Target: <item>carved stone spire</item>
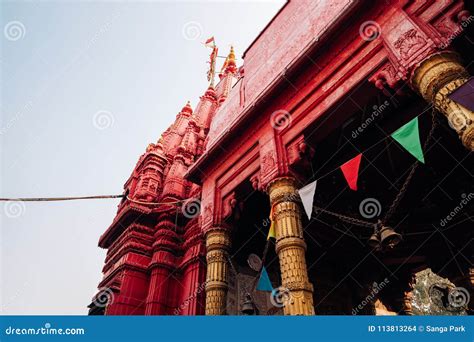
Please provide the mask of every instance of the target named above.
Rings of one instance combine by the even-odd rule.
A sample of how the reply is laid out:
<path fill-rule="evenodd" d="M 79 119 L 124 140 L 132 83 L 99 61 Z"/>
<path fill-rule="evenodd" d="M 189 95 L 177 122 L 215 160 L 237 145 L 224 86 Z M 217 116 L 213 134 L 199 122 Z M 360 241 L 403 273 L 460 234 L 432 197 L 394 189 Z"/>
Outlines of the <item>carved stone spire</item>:
<path fill-rule="evenodd" d="M 236 77 L 237 71 L 238 69 L 236 65 L 235 53 L 232 45 L 230 51 L 221 69 L 219 76 L 221 80 L 218 86 L 217 91 L 218 102 L 219 104 L 223 103 L 228 96 L 230 92 L 232 86 Z"/>

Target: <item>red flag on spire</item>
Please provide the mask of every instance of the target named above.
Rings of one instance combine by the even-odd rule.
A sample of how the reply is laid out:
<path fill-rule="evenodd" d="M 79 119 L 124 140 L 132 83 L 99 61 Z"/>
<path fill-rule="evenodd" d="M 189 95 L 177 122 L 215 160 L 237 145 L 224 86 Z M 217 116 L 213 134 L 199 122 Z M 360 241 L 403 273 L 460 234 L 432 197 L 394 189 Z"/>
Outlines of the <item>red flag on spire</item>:
<path fill-rule="evenodd" d="M 211 48 L 215 47 L 215 41 L 213 36 L 211 37 L 204 42 L 206 43 L 204 43 L 206 47 L 210 47 Z"/>
<path fill-rule="evenodd" d="M 355 191 L 357 190 L 357 183 L 359 171 L 360 164 L 362 156 L 362 154 L 357 155 L 357 156 L 350 160 L 345 163 L 340 167 L 343 173 L 350 188 L 351 189 Z"/>

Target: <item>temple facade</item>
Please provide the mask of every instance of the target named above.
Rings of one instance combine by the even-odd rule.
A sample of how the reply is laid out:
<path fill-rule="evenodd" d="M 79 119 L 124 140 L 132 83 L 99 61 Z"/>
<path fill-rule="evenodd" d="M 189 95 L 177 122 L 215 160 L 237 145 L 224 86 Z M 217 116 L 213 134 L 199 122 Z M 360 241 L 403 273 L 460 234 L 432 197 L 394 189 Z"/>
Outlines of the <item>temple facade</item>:
<path fill-rule="evenodd" d="M 474 276 L 473 259 L 474 185 L 473 180 L 474 112 L 449 97 L 468 82 L 474 70 L 473 4 L 463 0 L 323 1 L 288 1 L 243 54 L 243 65 L 237 65 L 232 48 L 218 74 L 219 82 L 206 89 L 194 110 L 188 102 L 156 143 L 149 144 L 124 186 L 124 195 L 112 224 L 99 239 L 99 247 L 107 249 L 103 278 L 89 308 L 91 314 L 124 315 L 188 315 L 259 314 L 263 315 L 366 314 L 428 314 L 436 311 L 447 314 L 472 314 Z M 389 137 L 392 132 L 416 117 L 425 163 L 421 163 Z M 362 154 L 357 191 L 348 187 L 338 167 L 358 154 Z M 317 179 L 313 216 L 305 214 L 298 190 Z M 263 265 L 275 290 L 268 292 L 256 290 Z M 366 213 L 362 206 L 368 201 L 375 205 L 375 212 Z M 275 230 L 275 238 L 267 239 L 270 227 Z M 434 308 L 426 311 L 426 302 Z"/>

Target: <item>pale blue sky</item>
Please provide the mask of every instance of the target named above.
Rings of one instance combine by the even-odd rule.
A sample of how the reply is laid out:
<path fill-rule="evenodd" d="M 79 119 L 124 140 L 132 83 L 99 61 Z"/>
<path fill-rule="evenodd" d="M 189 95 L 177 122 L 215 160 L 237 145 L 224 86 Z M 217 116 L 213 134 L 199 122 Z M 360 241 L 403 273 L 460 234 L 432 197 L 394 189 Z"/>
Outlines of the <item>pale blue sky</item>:
<path fill-rule="evenodd" d="M 1 197 L 30 197 L 108 194 L 119 194 L 138 158 L 149 142 L 155 142 L 162 131 L 168 127 L 188 99 L 194 107 L 207 86 L 206 73 L 209 50 L 200 43 L 214 34 L 222 56 L 227 53 L 232 43 L 239 57 L 285 1 L 208 2 L 144 1 L 71 1 L 11 2 L 1 0 L 1 119 L 0 123 L 1 155 Z M 116 212 L 118 199 L 45 203 L 27 203 L 22 207 L 0 202 L 1 228 L 1 306 L 3 314 L 84 314 L 100 280 L 105 252 L 97 247 L 98 238 L 110 224 Z"/>

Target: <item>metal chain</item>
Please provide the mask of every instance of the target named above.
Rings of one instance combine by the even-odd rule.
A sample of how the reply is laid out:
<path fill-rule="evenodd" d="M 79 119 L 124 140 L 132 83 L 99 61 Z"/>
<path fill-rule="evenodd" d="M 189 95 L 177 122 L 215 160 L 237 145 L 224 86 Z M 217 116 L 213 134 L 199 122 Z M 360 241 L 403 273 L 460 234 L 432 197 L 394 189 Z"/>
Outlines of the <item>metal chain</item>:
<path fill-rule="evenodd" d="M 389 208 L 382 221 L 383 224 L 386 224 L 388 220 L 392 217 L 406 193 L 417 168 L 419 166 L 420 162 L 417 160 L 411 169 L 402 187 Z M 430 142 L 433 136 L 435 129 L 437 126 L 438 122 L 435 108 L 433 107 L 431 115 L 432 117 L 432 123 L 430 131 L 425 142 L 423 146 L 423 150 L 426 150 L 426 148 Z"/>
<path fill-rule="evenodd" d="M 314 206 L 314 208 L 318 211 L 322 212 L 335 217 L 341 220 L 350 224 L 365 227 L 371 227 L 371 228 L 377 223 L 362 220 L 352 217 L 344 215 L 334 212 L 328 210 L 320 207 Z"/>

